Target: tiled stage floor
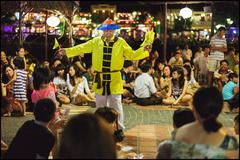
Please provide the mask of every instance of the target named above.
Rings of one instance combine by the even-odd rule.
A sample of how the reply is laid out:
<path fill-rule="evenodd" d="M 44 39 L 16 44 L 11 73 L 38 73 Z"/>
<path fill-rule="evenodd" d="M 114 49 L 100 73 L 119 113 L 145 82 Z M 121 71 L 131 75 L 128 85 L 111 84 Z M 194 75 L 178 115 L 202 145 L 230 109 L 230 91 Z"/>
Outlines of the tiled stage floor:
<path fill-rule="evenodd" d="M 124 105 L 125 125 L 125 133 L 126 139 L 121 143 L 123 147 L 124 146 L 128 146 L 132 147 L 132 150 L 128 152 L 119 151 L 119 158 L 127 158 L 127 155 L 132 152 L 143 155 L 143 158 L 150 159 L 155 158 L 156 153 L 158 144 L 161 140 L 168 139 L 172 130 L 172 115 L 175 108 L 171 108 L 166 106 L 150 106 L 146 107 L 138 106 L 134 104 L 129 105 Z M 1 117 L 1 139 L 2 139 L 9 144 L 18 129 L 25 121 L 33 118 L 32 113 L 28 113 L 26 117 Z M 232 114 L 220 113 L 219 121 L 223 123 L 224 128 L 227 133 L 233 134 L 233 119 L 236 114 Z M 86 111 L 92 112 L 96 109 L 86 106 L 75 106 L 71 105 L 72 107 L 70 114 L 70 116 L 75 116 L 73 115 Z"/>

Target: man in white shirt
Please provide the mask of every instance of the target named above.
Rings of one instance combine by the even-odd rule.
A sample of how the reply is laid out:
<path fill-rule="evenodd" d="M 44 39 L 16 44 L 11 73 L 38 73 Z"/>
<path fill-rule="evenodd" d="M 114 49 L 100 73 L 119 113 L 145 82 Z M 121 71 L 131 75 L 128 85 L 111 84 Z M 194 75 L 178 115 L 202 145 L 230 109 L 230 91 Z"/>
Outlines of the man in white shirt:
<path fill-rule="evenodd" d="M 150 105 L 154 105 L 161 104 L 162 102 L 162 97 L 158 97 L 160 93 L 158 93 L 154 83 L 154 81 L 151 75 L 153 71 L 151 64 L 147 63 L 146 63 L 141 66 L 140 67 L 140 68 L 143 73 L 136 78 L 135 83 L 134 90 L 134 94 L 136 97 L 135 101 L 137 104 L 145 106 Z"/>
<path fill-rule="evenodd" d="M 224 35 L 225 35 L 226 29 L 225 27 L 220 27 L 218 30 L 217 34 L 212 37 L 210 43 L 210 54 L 208 58 L 208 66 L 209 70 L 208 77 L 208 84 L 209 86 L 213 86 L 213 74 L 220 66 L 220 61 L 223 60 L 224 60 L 224 52 L 228 51 L 227 50 L 227 44 L 226 39 Z"/>

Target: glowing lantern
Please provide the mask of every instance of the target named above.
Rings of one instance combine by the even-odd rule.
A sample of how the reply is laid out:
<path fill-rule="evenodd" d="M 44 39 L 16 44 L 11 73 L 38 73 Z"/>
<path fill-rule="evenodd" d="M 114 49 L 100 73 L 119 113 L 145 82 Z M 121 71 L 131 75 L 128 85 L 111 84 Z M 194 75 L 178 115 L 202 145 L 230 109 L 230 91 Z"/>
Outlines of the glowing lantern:
<path fill-rule="evenodd" d="M 178 14 L 184 18 L 184 19 L 189 18 L 192 16 L 192 10 L 190 8 L 186 7 L 184 9 L 183 7 L 180 11 L 180 14 Z"/>
<path fill-rule="evenodd" d="M 60 23 L 60 21 L 58 17 L 52 16 L 47 19 L 47 24 L 51 27 L 55 27 L 59 25 Z"/>

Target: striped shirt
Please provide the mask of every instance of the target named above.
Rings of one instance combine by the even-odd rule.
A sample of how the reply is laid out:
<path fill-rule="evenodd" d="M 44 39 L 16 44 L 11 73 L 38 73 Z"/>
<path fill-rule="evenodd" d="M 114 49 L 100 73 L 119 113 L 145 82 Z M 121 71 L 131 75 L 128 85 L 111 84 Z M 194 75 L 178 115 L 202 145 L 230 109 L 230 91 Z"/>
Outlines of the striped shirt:
<path fill-rule="evenodd" d="M 227 49 L 227 45 L 226 38 L 220 38 L 216 35 L 214 35 L 211 39 L 210 44 L 211 46 L 214 45 L 217 47 L 225 46 Z M 216 51 L 211 51 L 209 57 L 209 59 L 214 60 L 220 60 L 218 61 L 224 60 L 224 53 L 220 51 L 218 51 L 214 50 Z"/>
<path fill-rule="evenodd" d="M 16 72 L 16 81 L 15 81 L 13 89 L 15 97 L 17 100 L 21 100 L 26 101 L 27 99 L 26 84 L 27 86 L 27 73 L 26 71 L 17 69 Z"/>

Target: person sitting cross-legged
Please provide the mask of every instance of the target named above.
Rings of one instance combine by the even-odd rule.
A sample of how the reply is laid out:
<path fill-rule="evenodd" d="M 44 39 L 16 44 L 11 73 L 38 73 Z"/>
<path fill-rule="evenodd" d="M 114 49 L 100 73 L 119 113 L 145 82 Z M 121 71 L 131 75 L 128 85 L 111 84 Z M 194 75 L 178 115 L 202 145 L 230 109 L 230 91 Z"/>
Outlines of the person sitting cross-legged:
<path fill-rule="evenodd" d="M 157 105 L 162 103 L 162 97 L 159 97 L 160 92 L 157 92 L 153 78 L 151 76 L 153 70 L 150 64 L 148 63 L 144 63 L 140 68 L 143 73 L 136 78 L 135 82 L 134 91 L 134 95 L 136 96 L 135 101 L 137 104 L 145 106 L 152 105 Z"/>
<path fill-rule="evenodd" d="M 239 110 L 239 78 L 237 74 L 235 73 L 230 73 L 228 77 L 229 81 L 228 82 L 223 88 L 222 92 L 224 100 L 224 111 L 228 112 L 228 108 L 231 112 L 232 111 L 236 110 L 235 111 Z"/>
<path fill-rule="evenodd" d="M 188 82 L 184 77 L 184 73 L 183 68 L 179 67 L 174 67 L 172 73 L 172 78 L 170 82 L 169 83 L 169 89 L 166 98 L 163 99 L 163 103 L 167 105 L 179 105 L 180 103 L 183 104 L 188 104 L 189 106 L 189 103 L 192 98 L 192 96 L 191 95 L 186 93 L 187 88 L 188 86 Z"/>
<path fill-rule="evenodd" d="M 172 137 L 174 140 L 175 136 L 177 129 L 185 125 L 195 121 L 195 118 L 191 109 L 187 108 L 181 108 L 176 110 L 175 110 L 173 114 L 173 127 L 174 129 L 171 134 L 172 134 Z"/>
<path fill-rule="evenodd" d="M 67 79 L 66 81 L 68 89 L 70 92 L 70 94 L 71 102 L 76 105 L 91 104 L 95 105 L 95 98 L 93 92 L 92 94 L 89 88 L 87 79 L 83 76 L 80 70 L 77 66 L 78 65 L 72 64 L 74 65 L 70 65 L 69 70 L 69 74 L 67 74 Z M 85 93 L 86 91 L 86 95 Z"/>

